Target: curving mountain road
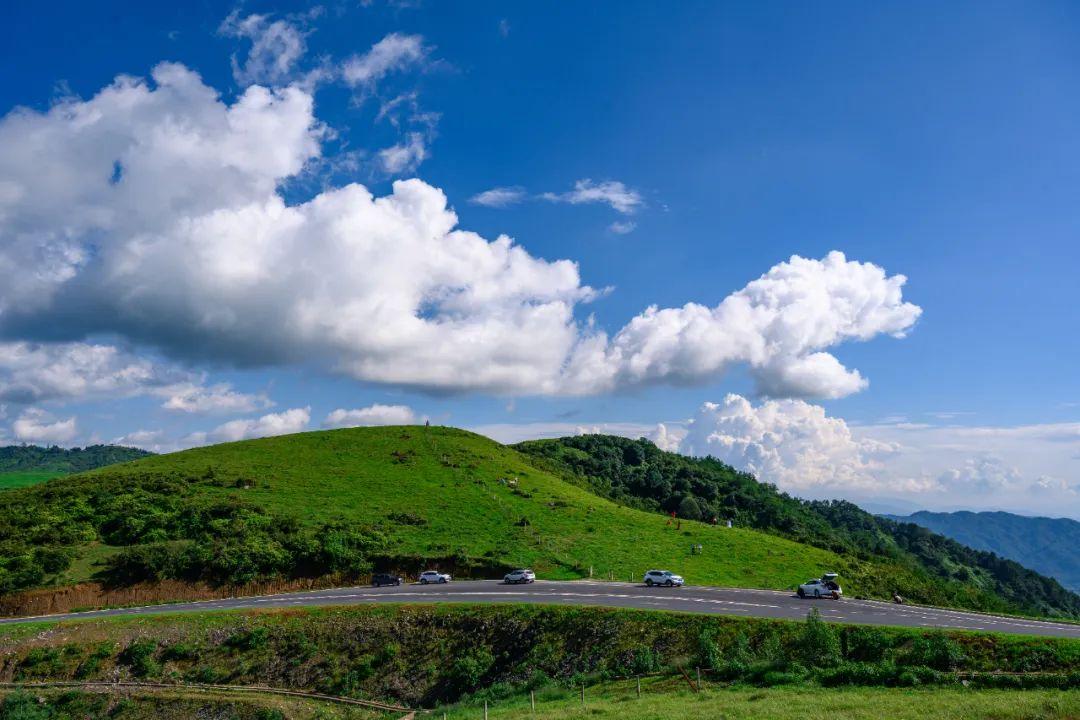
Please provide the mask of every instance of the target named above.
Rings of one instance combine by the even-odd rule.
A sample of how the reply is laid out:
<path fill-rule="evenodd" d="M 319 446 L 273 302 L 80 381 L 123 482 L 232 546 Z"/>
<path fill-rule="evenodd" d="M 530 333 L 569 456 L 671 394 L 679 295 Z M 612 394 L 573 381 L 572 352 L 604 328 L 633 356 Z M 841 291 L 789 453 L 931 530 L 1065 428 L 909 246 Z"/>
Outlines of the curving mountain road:
<path fill-rule="evenodd" d="M 824 620 L 846 623 L 987 631 L 1058 637 L 1080 638 L 1080 625 L 995 616 L 979 613 L 861 600 L 802 600 L 788 592 L 693 586 L 681 588 L 652 588 L 626 583 L 582 581 L 559 582 L 539 581 L 531 585 L 506 585 L 498 581 L 458 581 L 443 585 L 410 585 L 383 588 L 355 587 L 129 608 L 120 608 L 43 616 L 0 619 L 0 624 L 6 624 L 162 613 L 290 607 L 304 607 L 382 603 L 525 603 L 616 607 L 802 620 L 811 607 L 818 607 Z"/>

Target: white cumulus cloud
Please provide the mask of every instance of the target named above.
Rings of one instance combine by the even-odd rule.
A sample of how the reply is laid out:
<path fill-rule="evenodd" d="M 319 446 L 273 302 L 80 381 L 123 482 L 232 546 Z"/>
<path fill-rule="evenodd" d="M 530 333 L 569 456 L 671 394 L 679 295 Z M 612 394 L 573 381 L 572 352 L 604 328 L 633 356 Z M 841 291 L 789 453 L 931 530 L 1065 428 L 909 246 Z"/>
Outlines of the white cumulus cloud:
<path fill-rule="evenodd" d="M 879 334 L 902 336 L 914 323 L 922 310 L 902 300 L 902 287 L 907 279 L 901 275 L 887 276 L 883 269 L 873 264 L 850 261 L 841 253 L 834 251 L 821 261 L 794 256 L 712 308 L 692 302 L 680 308 L 660 309 L 653 306 L 633 319 L 608 342 L 605 336 L 581 343 L 567 370 L 571 389 L 576 382 L 593 389 L 658 382 L 698 382 L 717 375 L 734 363 L 747 363 L 764 394 L 776 397 L 840 397 L 863 388 L 867 382 L 856 371 L 848 370 L 821 349 L 852 340 L 867 340 Z"/>
<path fill-rule="evenodd" d="M 34 403 L 53 400 L 66 401 L 97 397 L 118 397 L 165 392 L 171 385 L 188 381 L 190 374 L 176 368 L 158 363 L 122 350 L 112 345 L 75 342 L 69 343 L 0 342 L 0 400 L 19 403 Z"/>
<path fill-rule="evenodd" d="M 394 175 L 413 172 L 428 156 L 428 151 L 425 136 L 419 132 L 410 132 L 401 142 L 379 151 L 378 155 L 383 169 L 387 174 Z"/>
<path fill-rule="evenodd" d="M 248 439 L 276 436 L 302 432 L 307 429 L 310 421 L 310 407 L 291 409 L 278 413 L 264 415 L 258 418 L 234 420 L 221 425 L 205 435 L 200 433 L 193 435 L 188 442 L 194 446 L 207 442 L 214 443 L 233 442 Z"/>
<path fill-rule="evenodd" d="M 167 388 L 165 392 L 167 396 L 165 401 L 161 406 L 165 409 L 195 414 L 226 413 L 244 413 L 267 408 L 273 404 L 265 394 L 250 394 L 237 391 L 225 382 L 209 386 L 192 383 L 186 383 Z"/>
<path fill-rule="evenodd" d="M 404 405 L 394 405 L 374 404 L 367 407 L 356 409 L 336 409 L 329 413 L 322 424 L 322 428 L 348 428 L 355 427 L 415 424 L 417 420 L 415 412 L 409 407 Z"/>
<path fill-rule="evenodd" d="M 287 204 L 277 188 L 319 157 L 323 128 L 314 116 L 311 94 L 295 86 L 274 90 L 251 85 L 230 105 L 184 66 L 163 63 L 153 70 L 153 83 L 123 76 L 89 100 L 70 99 L 43 112 L 16 110 L 0 120 L 0 291 L 0 332 L 17 339 L 75 343 L 92 334 L 116 336 L 175 361 L 218 361 L 244 366 L 304 363 L 366 381 L 440 391 L 536 395 L 601 393 L 640 384 L 708 382 L 738 362 L 749 366 L 764 393 L 775 396 L 838 397 L 866 386 L 858 371 L 845 369 L 825 348 L 882 334 L 900 336 L 913 325 L 921 310 L 901 298 L 905 277 L 833 252 L 821 260 L 792 257 L 712 307 L 692 302 L 680 308 L 649 308 L 612 336 L 574 316 L 579 307 L 599 295 L 581 280 L 576 262 L 536 258 L 505 235 L 489 240 L 461 228 L 442 191 L 419 180 L 399 181 L 381 198 L 357 183 L 326 190 L 304 203 Z M 571 202 L 603 201 L 628 213 L 641 199 L 621 185 L 580 183 Z"/>
<path fill-rule="evenodd" d="M 15 438 L 22 442 L 33 443 L 45 445 L 64 444 L 75 438 L 78 433 L 77 422 L 74 416 L 64 419 L 55 419 L 50 413 L 38 408 L 26 408 L 13 424 L 12 429 Z"/>
<path fill-rule="evenodd" d="M 898 448 L 877 441 L 855 438 L 843 419 L 828 417 L 822 407 L 799 400 L 770 400 L 756 406 L 741 396 L 729 393 L 721 403 L 704 403 L 690 423 L 686 436 L 679 445 L 680 452 L 700 456 L 709 455 L 755 475 L 761 481 L 774 484 L 784 490 L 879 488 L 886 484 L 879 475 L 881 459 Z"/>

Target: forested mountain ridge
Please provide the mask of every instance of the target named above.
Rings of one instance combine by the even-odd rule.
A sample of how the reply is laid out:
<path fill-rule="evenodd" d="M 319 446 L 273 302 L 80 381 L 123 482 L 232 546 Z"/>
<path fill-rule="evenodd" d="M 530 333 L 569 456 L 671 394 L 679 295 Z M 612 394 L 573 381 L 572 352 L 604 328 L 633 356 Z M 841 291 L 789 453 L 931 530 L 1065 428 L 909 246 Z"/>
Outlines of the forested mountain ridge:
<path fill-rule="evenodd" d="M 809 501 L 798 499 L 712 458 L 693 458 L 660 450 L 648 440 L 599 435 L 585 435 L 551 440 L 528 441 L 515 446 L 518 450 L 537 459 L 539 465 L 590 487 L 594 492 L 629 506 L 656 512 L 674 512 L 685 519 L 732 520 L 736 526 L 749 527 L 859 559 L 893 561 L 935 580 L 944 595 L 959 597 L 972 592 L 1001 598 L 1037 614 L 1080 617 L 1080 597 L 1052 579 L 993 553 L 972 548 L 920 526 L 875 516 L 846 501 Z M 912 591 L 897 586 L 901 594 Z"/>
<path fill-rule="evenodd" d="M 1006 512 L 973 512 L 965 511 L 945 513 L 920 511 L 907 516 L 885 516 L 897 522 L 913 523 L 946 536 L 975 549 L 988 551 L 1015 561 L 1056 579 L 1064 586 L 1076 592 L 1080 591 L 1080 522 L 1066 518 L 1028 517 Z"/>
<path fill-rule="evenodd" d="M 0 472 L 35 471 L 44 471 L 65 474 L 82 472 L 113 464 L 126 462 L 147 456 L 152 453 L 139 449 L 112 445 L 94 445 L 81 448 L 42 447 L 33 445 L 0 447 Z"/>

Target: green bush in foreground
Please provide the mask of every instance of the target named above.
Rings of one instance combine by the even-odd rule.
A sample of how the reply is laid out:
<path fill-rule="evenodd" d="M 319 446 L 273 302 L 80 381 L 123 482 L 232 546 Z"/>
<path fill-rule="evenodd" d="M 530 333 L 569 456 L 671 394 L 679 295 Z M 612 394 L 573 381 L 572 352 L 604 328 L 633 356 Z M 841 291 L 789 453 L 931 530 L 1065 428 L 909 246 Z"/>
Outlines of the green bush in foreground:
<path fill-rule="evenodd" d="M 595 608 L 528 606 L 412 606 L 407 605 L 235 613 L 186 614 L 62 623 L 63 632 L 41 633 L 38 627 L 0 629 L 1 670 L 16 681 L 125 678 L 182 680 L 201 683 L 266 684 L 349 696 L 390 699 L 413 705 L 432 705 L 467 698 L 503 698 L 527 688 L 574 684 L 700 667 L 712 680 L 759 686 L 909 686 L 970 684 L 981 687 L 1080 688 L 1080 641 L 1074 640 L 826 624 L 813 614 L 804 622 L 794 622 Z"/>

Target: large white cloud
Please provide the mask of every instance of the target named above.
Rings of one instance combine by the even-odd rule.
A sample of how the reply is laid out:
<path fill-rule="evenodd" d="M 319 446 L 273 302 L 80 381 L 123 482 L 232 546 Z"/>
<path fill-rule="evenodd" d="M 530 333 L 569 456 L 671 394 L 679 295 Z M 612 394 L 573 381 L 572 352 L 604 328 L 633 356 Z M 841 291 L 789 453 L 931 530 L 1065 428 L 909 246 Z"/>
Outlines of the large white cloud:
<path fill-rule="evenodd" d="M 852 340 L 866 340 L 883 333 L 901 337 L 914 323 L 922 310 L 902 300 L 902 287 L 907 279 L 901 275 L 889 276 L 877 265 L 849 261 L 838 251 L 821 260 L 793 257 L 712 307 L 691 303 L 680 308 L 660 309 L 652 306 L 631 321 L 608 342 L 605 337 L 586 340 L 573 358 L 568 371 L 569 388 L 578 383 L 591 390 L 662 381 L 693 383 L 716 375 L 737 362 L 748 364 L 763 393 L 775 397 L 841 397 L 865 387 L 866 381 L 855 371 L 847 369 L 821 349 Z"/>
<path fill-rule="evenodd" d="M 112 345 L 84 343 L 52 343 L 0 342 L 0 400 L 21 403 L 35 403 L 52 400 L 65 401 L 97 397 L 119 397 L 150 393 L 165 393 L 172 385 L 191 381 L 191 374 L 124 351 Z"/>
<path fill-rule="evenodd" d="M 234 420 L 223 424 L 208 433 L 196 433 L 185 440 L 184 444 L 189 446 L 210 443 L 234 442 L 241 440 L 275 436 L 302 432 L 307 429 L 310 421 L 310 407 L 289 409 L 280 413 L 267 414 L 258 418 Z"/>
<path fill-rule="evenodd" d="M 415 412 L 409 407 L 404 405 L 393 405 L 375 404 L 367 407 L 356 409 L 336 409 L 328 414 L 322 424 L 323 428 L 349 428 L 354 427 L 415 424 L 417 420 Z"/>
<path fill-rule="evenodd" d="M 384 198 L 357 184 L 326 190 L 307 202 L 288 205 L 277 187 L 319 156 L 323 129 L 313 115 L 313 98 L 298 87 L 270 90 L 253 85 L 229 106 L 193 72 L 177 64 L 158 65 L 151 84 L 124 76 L 89 100 L 68 100 L 43 113 L 19 109 L 0 122 L 0 333 L 10 336 L 74 342 L 101 332 L 156 349 L 172 359 L 218 360 L 240 365 L 308 363 L 368 381 L 437 390 L 524 394 L 592 394 L 640 384 L 709 381 L 736 363 L 747 363 L 767 395 L 838 397 L 866 386 L 859 372 L 845 368 L 824 348 L 881 334 L 901 335 L 915 322 L 920 309 L 902 300 L 903 277 L 834 253 L 821 260 L 793 257 L 713 307 L 694 303 L 672 309 L 649 308 L 612 337 L 575 319 L 575 309 L 598 294 L 582 283 L 575 262 L 537 259 L 503 235 L 492 241 L 462 229 L 443 192 L 418 180 L 398 181 Z M 635 208 L 633 197 L 607 193 L 604 200 L 620 210 Z M 358 82 L 399 66 L 376 60 Z"/>
<path fill-rule="evenodd" d="M 14 437 L 22 442 L 50 445 L 67 443 L 76 437 L 78 433 L 77 422 L 76 418 L 57 419 L 45 411 L 37 408 L 27 408 L 14 422 L 12 426 Z"/>
<path fill-rule="evenodd" d="M 770 400 L 756 406 L 741 396 L 730 394 L 720 403 L 704 403 L 689 425 L 688 432 L 678 447 L 682 453 L 701 456 L 710 455 L 755 475 L 760 480 L 774 484 L 783 489 L 796 492 L 822 488 L 843 489 L 881 488 L 885 483 L 879 476 L 882 458 L 897 450 L 896 446 L 854 437 L 843 419 L 828 417 L 822 407 L 799 400 Z"/>
<path fill-rule="evenodd" d="M 241 413 L 266 408 L 272 404 L 265 394 L 251 394 L 238 391 L 227 383 L 205 384 L 206 376 L 168 363 L 135 354 L 112 345 L 80 342 L 54 343 L 0 342 L 0 401 L 24 404 L 53 401 L 61 403 L 76 401 L 149 395 L 163 399 L 162 408 L 189 413 Z"/>

